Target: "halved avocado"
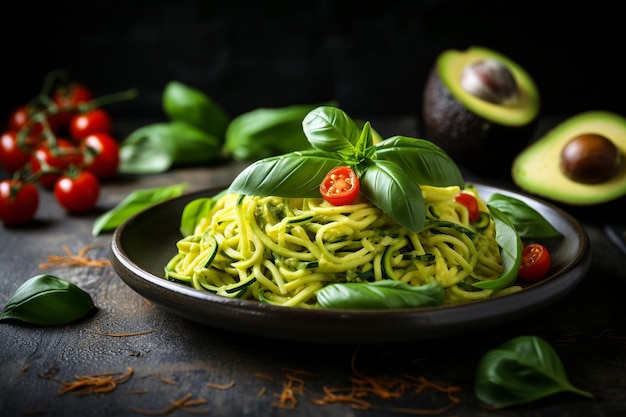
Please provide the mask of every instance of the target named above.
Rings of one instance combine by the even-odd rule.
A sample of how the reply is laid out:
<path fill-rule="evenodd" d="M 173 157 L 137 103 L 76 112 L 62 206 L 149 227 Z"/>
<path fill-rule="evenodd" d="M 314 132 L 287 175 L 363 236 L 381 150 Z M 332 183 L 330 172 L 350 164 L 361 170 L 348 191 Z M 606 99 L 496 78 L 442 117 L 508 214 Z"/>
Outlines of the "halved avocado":
<path fill-rule="evenodd" d="M 600 204 L 626 195 L 626 125 L 626 118 L 614 113 L 603 111 L 589 111 L 571 117 L 557 125 L 521 152 L 515 159 L 512 166 L 512 179 L 519 187 L 530 193 L 556 201 L 576 206 Z M 602 181 L 589 183 L 572 179 L 561 167 L 563 149 L 573 140 L 586 135 L 598 135 L 607 139 L 617 148 L 617 158 L 613 158 L 615 165 L 610 177 Z"/>
<path fill-rule="evenodd" d="M 423 136 L 441 147 L 460 165 L 480 173 L 509 173 L 512 160 L 529 142 L 535 129 L 540 108 L 540 94 L 532 77 L 518 64 L 502 54 L 484 47 L 474 46 L 463 51 L 451 49 L 444 51 L 438 56 L 425 85 L 422 110 Z M 510 87 L 516 89 L 516 97 L 508 97 L 495 87 L 492 79 L 483 79 L 482 83 L 486 86 L 491 85 L 496 94 L 496 100 L 490 100 L 478 91 L 470 91 L 462 82 L 463 73 L 467 68 L 485 62 L 495 62 L 500 64 L 501 73 L 512 79 Z"/>

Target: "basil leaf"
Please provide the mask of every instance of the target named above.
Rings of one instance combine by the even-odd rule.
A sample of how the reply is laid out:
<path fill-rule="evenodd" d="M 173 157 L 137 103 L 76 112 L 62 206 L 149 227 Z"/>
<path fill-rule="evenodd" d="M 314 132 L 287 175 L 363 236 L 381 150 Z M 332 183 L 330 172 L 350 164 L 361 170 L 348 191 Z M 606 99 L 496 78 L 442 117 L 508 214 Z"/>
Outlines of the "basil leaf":
<path fill-rule="evenodd" d="M 33 277 L 22 284 L 8 301 L 0 314 L 0 321 L 16 320 L 28 323 L 42 325 L 57 325 L 66 324 L 80 319 L 95 308 L 93 300 L 89 294 L 74 284 L 51 275 L 44 274 Z"/>
<path fill-rule="evenodd" d="M 314 198 L 320 197 L 319 187 L 325 177 L 332 168 L 340 165 L 341 161 L 335 154 L 314 150 L 295 152 L 279 156 L 266 158 L 255 162 L 247 167 L 234 179 L 229 188 L 230 192 L 248 195 L 271 195 L 283 197 Z"/>
<path fill-rule="evenodd" d="M 488 205 L 488 208 L 493 218 L 495 227 L 496 234 L 495 239 L 499 246 L 503 264 L 503 274 L 498 279 L 474 283 L 473 286 L 483 289 L 498 290 L 508 287 L 517 279 L 522 253 L 522 243 L 519 235 L 514 226 L 505 214 L 501 212 L 498 208 Z"/>
<path fill-rule="evenodd" d="M 163 92 L 162 99 L 163 108 L 165 112 L 169 117 L 171 121 L 183 122 L 196 128 L 217 138 L 222 142 L 230 119 L 224 110 L 208 96 L 199 90 L 188 86 L 178 81 L 171 81 L 166 86 Z"/>
<path fill-rule="evenodd" d="M 400 166 L 392 162 L 383 160 L 372 160 L 372 164 L 367 167 L 361 179 L 361 193 L 375 205 L 380 208 L 388 215 L 401 225 L 412 231 L 418 232 L 423 228 L 425 221 L 425 204 L 421 190 L 418 186 Z"/>
<path fill-rule="evenodd" d="M 305 134 L 313 148 L 329 152 L 338 152 L 344 150 L 352 150 L 357 143 L 362 132 L 355 123 L 345 112 L 338 108 L 329 106 L 320 106 L 308 113 L 302 122 L 302 126 Z"/>
<path fill-rule="evenodd" d="M 393 162 L 400 166 L 418 185 L 443 186 L 449 186 L 453 185 L 464 186 L 464 180 L 459 168 L 449 155 L 439 147 L 430 141 L 402 136 L 396 136 L 377 143 L 374 158 Z"/>
<path fill-rule="evenodd" d="M 475 377 L 475 394 L 479 400 L 492 406 L 502 408 L 531 402 L 566 390 L 592 399 L 592 393 L 574 387 L 568 380 L 561 361 L 551 345 L 541 338 L 533 336 L 520 336 L 506 342 L 494 349 L 487 352 L 479 361 Z"/>
<path fill-rule="evenodd" d="M 181 216 L 180 231 L 183 237 L 191 235 L 194 233 L 196 225 L 211 211 L 220 197 L 226 193 L 226 189 L 213 197 L 199 198 L 190 201 L 184 208 Z"/>
<path fill-rule="evenodd" d="M 188 165 L 203 164 L 214 161 L 222 157 L 221 151 L 222 143 L 218 138 L 184 122 L 170 122 L 168 123 L 158 123 L 142 127 L 132 132 L 120 145 L 120 163 L 119 172 L 129 174 L 150 174 L 164 172 L 176 165 Z"/>
<path fill-rule="evenodd" d="M 255 160 L 295 151 L 311 149 L 303 130 L 302 122 L 306 115 L 318 105 L 306 105 L 296 105 L 278 108 L 260 108 L 240 115 L 231 120 L 225 134 L 224 153 L 236 160 Z"/>
<path fill-rule="evenodd" d="M 444 298 L 444 290 L 440 283 L 435 282 L 415 287 L 399 281 L 391 280 L 381 280 L 381 281 L 357 283 L 337 283 L 328 285 L 317 291 L 316 295 L 319 306 L 323 308 L 352 309 L 396 309 L 438 306 L 443 304 Z"/>
<path fill-rule="evenodd" d="M 182 195 L 187 187 L 187 183 L 180 183 L 178 184 L 147 189 L 136 190 L 132 192 L 121 202 L 117 206 L 101 215 L 95 219 L 92 229 L 92 235 L 96 236 L 102 232 L 112 230 L 118 227 L 131 217 L 143 210 L 163 201 Z"/>
<path fill-rule="evenodd" d="M 560 237 L 563 235 L 538 212 L 523 201 L 515 198 L 498 193 L 494 193 L 489 200 L 489 206 L 496 207 L 508 217 L 514 225 L 521 237 L 526 238 L 543 238 Z"/>

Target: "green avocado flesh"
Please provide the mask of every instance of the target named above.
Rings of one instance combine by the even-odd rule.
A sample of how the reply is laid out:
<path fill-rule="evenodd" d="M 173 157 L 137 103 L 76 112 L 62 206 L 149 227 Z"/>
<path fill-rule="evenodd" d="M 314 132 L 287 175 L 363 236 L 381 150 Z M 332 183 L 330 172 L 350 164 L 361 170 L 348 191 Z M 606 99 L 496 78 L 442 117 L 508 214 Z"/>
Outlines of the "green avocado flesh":
<path fill-rule="evenodd" d="M 626 194 L 626 118 L 610 112 L 602 111 L 589 111 L 572 117 L 559 124 L 522 151 L 515 159 L 512 166 L 512 179 L 521 188 L 533 194 L 572 205 L 590 205 L 604 203 L 622 196 Z M 560 168 L 560 159 L 561 151 L 570 140 L 578 136 L 592 133 L 602 135 L 613 142 L 621 152 L 622 163 L 617 173 L 607 181 L 593 184 L 587 184 L 574 181 L 563 174 Z"/>
<path fill-rule="evenodd" d="M 479 116 L 494 123 L 509 126 L 523 126 L 531 122 L 537 117 L 540 106 L 540 96 L 533 80 L 525 70 L 512 60 L 499 53 L 483 47 L 473 46 L 464 51 L 454 50 L 446 50 L 439 55 L 436 64 L 438 74 L 442 82 L 450 92 L 465 108 Z M 465 67 L 471 63 L 489 58 L 498 60 L 506 65 L 513 75 L 519 88 L 519 99 L 514 103 L 506 105 L 494 104 L 477 97 L 463 89 L 461 85 L 461 75 Z"/>

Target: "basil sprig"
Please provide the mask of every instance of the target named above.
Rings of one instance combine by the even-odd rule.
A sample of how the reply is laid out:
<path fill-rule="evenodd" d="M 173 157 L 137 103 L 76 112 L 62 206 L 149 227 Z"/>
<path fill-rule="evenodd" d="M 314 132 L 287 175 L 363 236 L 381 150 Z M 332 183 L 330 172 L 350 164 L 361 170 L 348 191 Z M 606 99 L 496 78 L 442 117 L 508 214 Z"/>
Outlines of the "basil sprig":
<path fill-rule="evenodd" d="M 395 136 L 374 144 L 370 123 L 366 122 L 362 129 L 341 109 L 330 106 L 319 106 L 308 113 L 301 124 L 312 149 L 292 152 L 259 160 L 250 165 L 237 176 L 229 188 L 230 192 L 248 195 L 271 195 L 296 198 L 320 198 L 319 185 L 332 168 L 346 164 L 355 171 L 361 182 L 361 193 L 401 225 L 416 232 L 423 228 L 425 220 L 425 205 L 419 185 L 444 186 L 456 185 L 463 186 L 464 182 L 461 172 L 453 160 L 438 146 L 426 140 L 401 136 Z"/>
<path fill-rule="evenodd" d="M 593 394 L 575 387 L 568 380 L 563 365 L 558 355 L 549 343 L 537 336 L 519 336 L 504 343 L 496 348 L 489 351 L 482 357 L 477 367 L 475 378 L 475 394 L 479 400 L 494 407 L 502 408 L 531 402 L 561 392 L 570 392 L 590 398 Z"/>
<path fill-rule="evenodd" d="M 120 143 L 120 172 L 128 174 L 151 174 L 164 172 L 175 166 L 194 165 L 219 161 L 223 158 L 222 149 L 226 129 L 230 121 L 229 116 L 218 104 L 201 91 L 177 81 L 170 81 L 164 89 L 162 96 L 162 107 L 169 120 L 164 122 L 150 124 L 134 130 Z"/>
<path fill-rule="evenodd" d="M 93 300 L 89 294 L 74 284 L 51 275 L 44 274 L 30 278 L 18 288 L 0 313 L 0 321 L 15 320 L 38 325 L 60 325 L 76 321 L 95 309 Z"/>

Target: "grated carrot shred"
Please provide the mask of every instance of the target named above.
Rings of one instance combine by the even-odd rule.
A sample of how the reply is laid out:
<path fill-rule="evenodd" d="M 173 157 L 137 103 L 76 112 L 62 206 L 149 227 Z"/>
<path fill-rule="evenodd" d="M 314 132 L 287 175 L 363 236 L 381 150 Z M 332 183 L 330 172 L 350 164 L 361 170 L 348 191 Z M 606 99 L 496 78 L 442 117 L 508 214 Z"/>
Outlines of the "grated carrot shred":
<path fill-rule="evenodd" d="M 206 383 L 206 386 L 210 388 L 221 390 L 226 390 L 230 389 L 235 386 L 235 382 L 234 380 L 226 384 L 222 384 L 224 385 L 212 383 Z"/>
<path fill-rule="evenodd" d="M 80 395 L 84 395 L 98 393 L 105 393 L 113 391 L 117 386 L 117 385 L 127 381 L 131 376 L 133 372 L 132 368 L 128 367 L 125 373 L 119 373 L 111 372 L 88 375 L 76 375 L 74 381 L 62 382 L 61 386 L 57 392 L 57 395 L 63 395 L 71 392 Z"/>
<path fill-rule="evenodd" d="M 155 410 L 138 408 L 133 406 L 129 407 L 129 410 L 136 413 L 146 415 L 152 415 L 156 416 L 161 415 L 166 415 L 178 409 L 191 414 L 206 414 L 210 412 L 210 408 L 193 408 L 207 403 L 206 399 L 200 398 L 192 400 L 193 394 L 189 393 L 183 397 L 174 401 L 168 406 L 159 410 Z"/>
<path fill-rule="evenodd" d="M 312 375 L 311 373 L 301 370 L 286 369 L 285 377 L 287 382 L 283 384 L 283 390 L 279 393 L 275 393 L 274 397 L 278 398 L 278 401 L 271 404 L 272 407 L 283 409 L 295 409 L 298 403 L 298 399 L 296 394 L 303 394 L 306 387 L 305 380 L 298 376 L 302 374 L 308 375 Z"/>
<path fill-rule="evenodd" d="M 66 255 L 51 255 L 47 257 L 48 262 L 39 264 L 39 269 L 49 269 L 57 267 L 78 266 L 99 267 L 99 268 L 111 266 L 111 261 L 105 258 L 95 259 L 87 257 L 87 252 L 98 246 L 94 244 L 86 244 L 77 254 L 73 254 L 67 245 L 63 245 L 63 249 Z"/>
<path fill-rule="evenodd" d="M 455 394 L 461 391 L 461 387 L 431 381 L 422 376 L 403 375 L 402 377 L 394 377 L 385 375 L 369 376 L 357 371 L 355 364 L 358 348 L 353 355 L 351 365 L 353 375 L 349 377 L 350 386 L 338 388 L 323 387 L 324 396 L 311 400 L 314 404 L 321 405 L 340 403 L 348 404 L 354 409 L 366 410 L 376 408 L 367 398 L 372 395 L 382 399 L 400 399 L 408 392 L 418 394 L 429 388 L 447 395 L 448 403 L 435 409 L 399 408 L 401 407 L 390 408 L 393 412 L 417 415 L 440 415 L 457 406 L 461 401 Z"/>

